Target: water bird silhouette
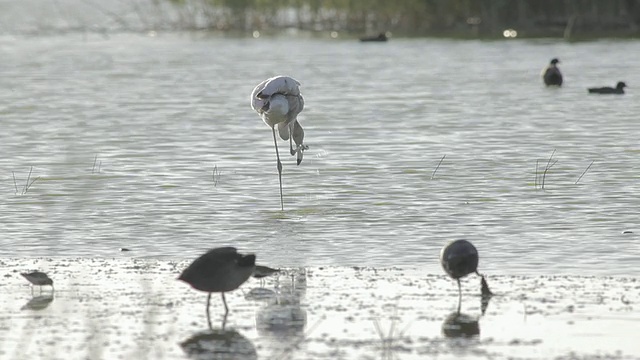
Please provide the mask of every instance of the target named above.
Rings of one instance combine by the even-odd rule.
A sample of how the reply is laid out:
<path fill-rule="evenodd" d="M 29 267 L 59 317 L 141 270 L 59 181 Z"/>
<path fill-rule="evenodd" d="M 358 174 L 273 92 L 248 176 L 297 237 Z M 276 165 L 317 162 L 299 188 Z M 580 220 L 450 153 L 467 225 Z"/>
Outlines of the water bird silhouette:
<path fill-rule="evenodd" d="M 388 37 L 387 37 L 386 33 L 382 32 L 377 35 L 373 36 L 369 36 L 361 37 L 360 40 L 362 42 L 384 42 L 388 41 Z"/>
<path fill-rule="evenodd" d="M 542 75 L 543 80 L 546 86 L 561 86 L 563 82 L 563 77 L 557 65 L 560 61 L 556 58 L 555 58 L 550 61 L 548 66 L 543 70 Z"/>
<path fill-rule="evenodd" d="M 282 179 L 282 164 L 279 157 L 276 134 L 276 127 L 277 125 L 279 136 L 284 140 L 289 140 L 290 146 L 290 154 L 296 156 L 298 166 L 303 158 L 303 153 L 308 147 L 303 144 L 304 136 L 304 131 L 297 119 L 298 114 L 304 109 L 304 100 L 300 91 L 300 83 L 296 80 L 287 76 L 277 76 L 263 81 L 254 88 L 251 95 L 251 106 L 260 116 L 265 123 L 272 128 L 273 137 L 277 160 L 277 167 L 279 179 L 280 190 L 281 210 L 284 210 L 283 202 Z M 296 145 L 294 150 L 293 143 L 294 141 Z"/>
<path fill-rule="evenodd" d="M 440 260 L 442 267 L 449 276 L 457 281 L 459 292 L 459 300 L 462 296 L 460 279 L 474 272 L 481 277 L 481 292 L 482 296 L 491 296 L 492 294 L 483 275 L 480 274 L 477 269 L 479 261 L 479 256 L 477 250 L 473 244 L 466 240 L 456 240 L 444 246 L 441 251 Z"/>
<path fill-rule="evenodd" d="M 209 326 L 211 326 L 209 309 L 210 305 L 211 294 L 215 292 L 221 293 L 222 299 L 225 309 L 225 321 L 229 311 L 225 297 L 225 292 L 229 292 L 236 289 L 246 281 L 254 273 L 256 256 L 254 254 L 244 255 L 237 252 L 236 248 L 232 247 L 221 247 L 212 249 L 192 262 L 181 274 L 178 279 L 187 283 L 197 290 L 208 292 L 206 311 Z"/>
<path fill-rule="evenodd" d="M 624 88 L 628 86 L 624 82 L 620 81 L 621 82 L 618 82 L 615 88 L 611 87 L 610 87 L 587 88 L 589 93 L 602 94 L 624 94 Z"/>
<path fill-rule="evenodd" d="M 31 289 L 33 294 L 33 286 L 40 286 L 40 291 L 42 291 L 42 286 L 51 286 L 51 290 L 54 291 L 53 281 L 46 273 L 38 271 L 34 271 L 29 273 L 21 273 L 19 274 L 29 281 L 32 285 Z"/>

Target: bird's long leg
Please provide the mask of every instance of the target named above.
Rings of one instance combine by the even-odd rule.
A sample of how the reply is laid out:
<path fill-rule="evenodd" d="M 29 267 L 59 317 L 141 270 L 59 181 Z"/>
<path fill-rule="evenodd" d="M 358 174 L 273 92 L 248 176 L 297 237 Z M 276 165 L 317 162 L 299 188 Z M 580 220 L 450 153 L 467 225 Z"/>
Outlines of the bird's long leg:
<path fill-rule="evenodd" d="M 229 311 L 228 308 L 225 297 L 224 292 L 220 293 L 222 294 L 222 298 L 225 309 L 225 319 L 226 317 L 227 316 Z"/>
<path fill-rule="evenodd" d="M 279 156 L 275 129 L 275 125 L 272 129 L 273 136 L 275 149 L 277 158 L 277 166 L 279 178 L 280 195 L 281 205 L 281 210 L 284 210 L 283 205 L 283 201 L 282 180 L 282 165 Z M 223 295 L 223 300 L 224 298 L 224 293 Z"/>
<path fill-rule="evenodd" d="M 206 308 L 207 321 L 208 323 L 209 329 L 212 329 L 212 326 L 210 318 L 210 313 L 209 309 L 210 305 L 211 293 L 208 293 Z"/>
<path fill-rule="evenodd" d="M 224 292 L 221 293 L 223 302 L 225 308 L 225 312 L 222 323 L 222 329 L 224 332 L 226 325 L 227 317 L 229 312 L 225 297 Z"/>
<path fill-rule="evenodd" d="M 461 286 L 460 279 L 457 279 L 457 281 L 459 289 L 459 296 L 458 309 L 458 313 L 460 312 L 461 306 L 462 295 L 461 292 Z"/>

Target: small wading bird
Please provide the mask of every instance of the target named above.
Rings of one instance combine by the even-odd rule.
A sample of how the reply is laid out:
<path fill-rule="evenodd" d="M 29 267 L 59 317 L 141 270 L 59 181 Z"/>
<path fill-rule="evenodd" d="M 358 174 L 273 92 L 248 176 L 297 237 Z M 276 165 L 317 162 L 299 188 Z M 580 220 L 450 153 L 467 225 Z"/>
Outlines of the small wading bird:
<path fill-rule="evenodd" d="M 252 275 L 252 277 L 259 279 L 269 276 L 280 271 L 279 269 L 275 269 L 265 266 L 260 265 L 256 265 L 254 271 Z"/>
<path fill-rule="evenodd" d="M 42 286 L 51 286 L 51 290 L 54 291 L 53 280 L 44 273 L 39 271 L 35 271 L 30 273 L 21 273 L 20 275 L 27 279 L 32 285 L 31 288 L 33 294 L 33 286 L 40 286 L 40 290 L 42 293 Z"/>
<path fill-rule="evenodd" d="M 609 87 L 589 88 L 588 91 L 589 93 L 604 94 L 624 94 L 624 88 L 628 86 L 623 82 L 618 82 L 615 88 Z"/>
<path fill-rule="evenodd" d="M 280 190 L 281 210 L 284 210 L 283 203 L 282 180 L 282 164 L 279 157 L 276 134 L 276 127 L 277 125 L 279 136 L 284 140 L 289 140 L 290 146 L 290 155 L 296 155 L 298 166 L 303 158 L 303 151 L 309 148 L 303 144 L 304 136 L 304 131 L 297 119 L 297 115 L 304 109 L 304 100 L 299 90 L 300 83 L 296 80 L 290 77 L 284 76 L 277 76 L 263 81 L 254 88 L 251 95 L 251 106 L 261 117 L 264 122 L 272 128 L 273 137 L 277 160 L 277 166 Z M 293 143 L 294 141 L 296 145 L 294 150 Z"/>
<path fill-rule="evenodd" d="M 222 247 L 220 248 L 214 248 L 198 258 L 184 270 L 178 279 L 187 283 L 197 290 L 208 292 L 206 312 L 209 325 L 211 327 L 209 308 L 210 305 L 211 293 L 218 292 L 222 293 L 222 298 L 225 309 L 223 324 L 229 312 L 224 293 L 237 289 L 241 285 L 254 273 L 256 256 L 253 254 L 245 255 L 239 254 L 234 247 Z"/>
<path fill-rule="evenodd" d="M 561 86 L 563 82 L 563 78 L 561 73 L 557 65 L 560 61 L 556 58 L 551 60 L 549 65 L 543 70 L 542 75 L 543 80 L 546 86 Z"/>
<path fill-rule="evenodd" d="M 449 276 L 457 281 L 459 289 L 459 300 L 461 300 L 461 287 L 460 278 L 472 273 L 475 273 L 481 277 L 481 289 L 483 298 L 493 295 L 489 288 L 484 276 L 478 273 L 477 269 L 479 260 L 478 253 L 473 244 L 466 240 L 457 240 L 448 244 L 441 249 L 440 259 L 442 267 Z"/>

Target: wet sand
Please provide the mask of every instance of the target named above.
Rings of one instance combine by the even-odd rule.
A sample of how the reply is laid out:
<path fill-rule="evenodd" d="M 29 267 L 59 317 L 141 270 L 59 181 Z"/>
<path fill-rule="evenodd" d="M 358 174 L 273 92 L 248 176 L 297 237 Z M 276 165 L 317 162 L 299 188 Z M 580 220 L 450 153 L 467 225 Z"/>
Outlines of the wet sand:
<path fill-rule="evenodd" d="M 484 315 L 478 276 L 463 280 L 463 300 L 458 314 L 458 291 L 454 281 L 441 274 L 426 274 L 419 268 L 368 268 L 322 267 L 291 269 L 262 281 L 252 278 L 238 290 L 226 295 L 230 314 L 222 331 L 223 306 L 219 294 L 212 295 L 211 309 L 213 330 L 208 329 L 205 311 L 206 295 L 175 279 L 188 263 L 149 259 L 101 259 L 69 258 L 9 259 L 0 259 L 2 281 L 0 288 L 0 359 L 309 359 L 505 359 L 640 359 L 640 345 L 638 341 L 640 282 L 637 278 L 557 276 L 488 276 L 487 281 L 496 295 L 487 303 Z M 18 273 L 32 270 L 45 271 L 54 281 L 55 293 L 36 287 L 32 297 L 29 283 Z"/>

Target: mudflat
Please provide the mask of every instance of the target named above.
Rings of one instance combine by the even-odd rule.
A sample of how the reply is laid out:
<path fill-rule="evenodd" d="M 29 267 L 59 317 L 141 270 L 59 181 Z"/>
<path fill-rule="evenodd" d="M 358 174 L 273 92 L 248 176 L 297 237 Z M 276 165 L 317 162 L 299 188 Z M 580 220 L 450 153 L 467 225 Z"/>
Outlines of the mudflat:
<path fill-rule="evenodd" d="M 487 302 L 480 297 L 480 278 L 471 275 L 463 280 L 462 299 L 459 312 L 457 284 L 443 274 L 429 274 L 416 267 L 371 268 L 367 267 L 332 267 L 288 268 L 267 278 L 249 280 L 237 290 L 226 295 L 230 313 L 224 324 L 222 316 L 224 311 L 219 294 L 212 295 L 211 310 L 212 329 L 208 327 L 205 311 L 206 295 L 176 279 L 190 261 L 124 258 L 5 258 L 1 259 L 0 310 L 0 359 L 180 359 L 184 358 L 247 359 L 461 359 L 507 358 L 518 359 L 640 359 L 640 343 L 636 342 L 639 321 L 640 281 L 634 277 L 510 276 L 486 274 L 488 283 L 495 295 Z M 19 272 L 42 270 L 54 280 L 55 289 L 31 287 Z"/>

